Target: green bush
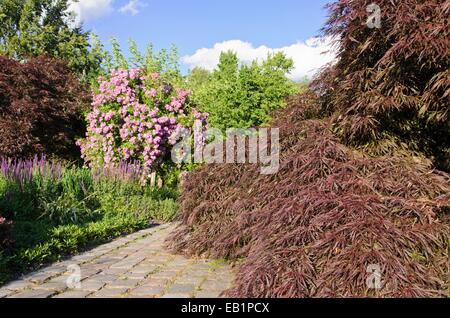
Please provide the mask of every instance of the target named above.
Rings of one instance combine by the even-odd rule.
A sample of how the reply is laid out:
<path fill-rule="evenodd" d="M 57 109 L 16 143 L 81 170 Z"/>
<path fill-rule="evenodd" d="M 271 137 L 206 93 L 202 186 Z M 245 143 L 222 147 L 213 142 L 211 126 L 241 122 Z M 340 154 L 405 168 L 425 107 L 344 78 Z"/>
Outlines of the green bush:
<path fill-rule="evenodd" d="M 45 55 L 66 61 L 70 68 L 78 74 L 80 78 L 86 81 L 95 78 L 99 70 L 101 57 L 95 50 L 91 49 L 89 42 L 90 32 L 86 32 L 80 27 L 73 28 L 74 17 L 69 10 L 71 0 L 25 0 L 21 1 L 13 0 L 1 0 L 0 5 L 0 54 L 18 60 Z"/>
<path fill-rule="evenodd" d="M 15 238 L 28 240 L 29 246 L 21 246 L 13 253 L 4 253 L 0 252 L 0 284 L 10 278 L 12 274 L 19 273 L 35 268 L 49 262 L 55 261 L 60 259 L 65 255 L 77 253 L 88 247 L 103 243 L 121 235 L 130 233 L 148 227 L 148 220 L 130 215 L 126 216 L 105 217 L 100 220 L 83 224 L 71 224 L 52 227 L 49 223 L 39 222 L 37 226 L 31 224 L 26 222 L 19 222 L 15 227 L 15 233 L 24 236 Z M 35 230 L 27 233 L 23 230 Z"/>
<path fill-rule="evenodd" d="M 193 88 L 193 99 L 201 111 L 209 113 L 208 122 L 210 126 L 224 130 L 228 128 L 249 128 L 269 122 L 272 112 L 285 106 L 285 98 L 298 91 L 297 85 L 285 76 L 293 69 L 293 61 L 281 53 L 270 55 L 263 62 L 254 61 L 249 65 L 240 65 L 236 54 L 232 52 L 221 53 L 219 65 L 209 76 L 205 71 L 198 68 L 192 71 L 188 77 L 188 85 Z"/>

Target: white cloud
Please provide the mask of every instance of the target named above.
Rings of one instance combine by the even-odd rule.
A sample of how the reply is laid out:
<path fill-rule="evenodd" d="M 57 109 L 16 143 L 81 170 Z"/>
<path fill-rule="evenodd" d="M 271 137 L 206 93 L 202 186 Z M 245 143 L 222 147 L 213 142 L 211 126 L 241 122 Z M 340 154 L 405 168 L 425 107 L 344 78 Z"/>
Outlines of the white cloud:
<path fill-rule="evenodd" d="M 217 43 L 211 48 L 203 48 L 198 50 L 192 55 L 183 57 L 181 60 L 191 68 L 196 67 L 202 67 L 212 71 L 218 63 L 221 52 L 231 50 L 237 53 L 240 60 L 246 64 L 256 59 L 261 60 L 265 59 L 268 53 L 284 52 L 286 55 L 294 60 L 294 69 L 289 76 L 294 80 L 300 80 L 306 76 L 310 78 L 315 75 L 320 68 L 329 63 L 335 61 L 335 51 L 332 45 L 333 41 L 329 38 L 311 38 L 305 42 L 299 42 L 290 46 L 279 48 L 270 48 L 266 46 L 254 47 L 251 43 L 238 40 L 233 40 Z"/>
<path fill-rule="evenodd" d="M 125 5 L 123 6 L 118 10 L 122 13 L 129 13 L 134 16 L 138 14 L 140 11 L 140 9 L 147 6 L 146 4 L 139 0 L 131 0 Z"/>
<path fill-rule="evenodd" d="M 113 11 L 113 0 L 80 0 L 77 2 L 71 2 L 68 9 L 76 14 L 76 22 L 77 24 L 103 16 L 109 14 Z"/>

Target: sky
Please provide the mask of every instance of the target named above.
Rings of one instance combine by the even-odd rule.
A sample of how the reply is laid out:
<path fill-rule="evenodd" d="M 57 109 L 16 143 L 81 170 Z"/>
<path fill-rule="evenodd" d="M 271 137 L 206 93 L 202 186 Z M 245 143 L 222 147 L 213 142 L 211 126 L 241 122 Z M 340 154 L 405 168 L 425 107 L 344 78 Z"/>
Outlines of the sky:
<path fill-rule="evenodd" d="M 294 59 L 295 67 L 290 77 L 295 80 L 313 76 L 318 69 L 334 59 L 334 54 L 329 39 L 321 37 L 320 30 L 326 20 L 327 13 L 323 6 L 331 0 L 151 0 L 80 0 L 70 6 L 77 15 L 77 20 L 83 24 L 84 28 L 98 35 L 107 48 L 109 38 L 114 37 L 126 48 L 128 39 L 133 38 L 143 51 L 150 41 L 156 49 L 169 48 L 173 44 L 178 47 L 183 71 L 198 66 L 212 70 L 217 64 L 221 51 L 234 50 L 244 63 L 257 59 L 264 59 L 269 52 L 283 51 L 290 57 Z"/>

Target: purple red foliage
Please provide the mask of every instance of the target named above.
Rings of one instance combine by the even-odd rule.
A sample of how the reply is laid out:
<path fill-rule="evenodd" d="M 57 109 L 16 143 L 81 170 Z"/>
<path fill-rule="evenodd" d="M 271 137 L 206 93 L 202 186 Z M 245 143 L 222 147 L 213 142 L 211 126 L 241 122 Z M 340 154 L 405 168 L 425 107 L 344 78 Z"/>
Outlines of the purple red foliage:
<path fill-rule="evenodd" d="M 206 165 L 190 174 L 184 182 L 184 189 L 181 201 L 182 211 L 180 217 L 182 224 L 168 243 L 173 250 L 187 254 L 206 255 L 235 260 L 245 257 L 244 263 L 240 266 L 235 285 L 227 294 L 234 297 L 320 297 L 377 296 L 396 297 L 447 296 L 449 233 L 450 175 L 432 170 L 427 160 L 399 156 L 371 157 L 341 144 L 331 131 L 330 118 L 316 119 L 323 110 L 309 97 L 297 97 L 291 100 L 290 107 L 279 114 L 273 126 L 281 128 L 281 164 L 279 174 L 262 176 L 257 165 L 228 164 Z M 369 289 L 366 282 L 370 274 L 366 270 L 373 264 L 380 266 L 383 286 L 380 290 Z"/>
<path fill-rule="evenodd" d="M 281 165 L 276 175 L 261 175 L 258 165 L 205 165 L 185 178 L 181 200 L 181 225 L 168 243 L 173 250 L 190 254 L 203 254 L 235 260 L 243 258 L 234 287 L 226 293 L 231 297 L 450 297 L 448 286 L 450 235 L 450 175 L 432 167 L 450 170 L 449 85 L 449 27 L 450 0 L 376 0 L 381 12 L 381 28 L 370 28 L 366 23 L 371 0 L 338 0 L 330 6 L 330 18 L 325 28 L 326 34 L 339 39 L 337 64 L 326 69 L 311 87 L 321 98 L 310 95 L 292 98 L 289 108 L 279 113 L 273 127 L 280 127 Z M 377 266 L 381 280 L 376 289 L 369 283 Z"/>
<path fill-rule="evenodd" d="M 73 75 L 69 68 L 61 61 L 41 56 L 43 57 L 32 58 L 23 63 L 4 57 L 0 57 L 0 150 L 0 157 L 21 158 L 30 158 L 37 154 L 45 154 L 66 159 L 75 159 L 79 157 L 79 150 L 75 143 L 75 138 L 82 136 L 85 130 L 81 112 L 89 102 L 89 97 L 84 88 Z"/>
<path fill-rule="evenodd" d="M 339 0 L 329 5 L 330 15 L 324 30 L 326 35 L 337 39 L 338 61 L 334 66 L 327 69 L 318 79 L 313 86 L 323 94 L 323 104 L 334 111 L 334 127 L 345 143 L 355 146 L 363 146 L 365 150 L 377 154 L 386 154 L 407 149 L 407 152 L 415 151 L 431 158 L 440 170 L 450 171 L 450 115 L 449 111 L 450 91 L 450 29 L 448 25 L 450 18 L 450 0 Z M 368 8 L 375 3 L 379 6 L 380 20 L 379 28 L 367 23 L 375 12 L 369 13 Z"/>

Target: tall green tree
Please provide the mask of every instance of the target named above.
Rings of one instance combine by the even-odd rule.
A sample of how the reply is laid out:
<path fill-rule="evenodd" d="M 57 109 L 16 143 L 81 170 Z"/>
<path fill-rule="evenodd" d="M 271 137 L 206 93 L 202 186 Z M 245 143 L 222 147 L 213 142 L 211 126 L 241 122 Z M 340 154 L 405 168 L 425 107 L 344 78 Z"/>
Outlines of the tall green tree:
<path fill-rule="evenodd" d="M 118 40 L 114 38 L 110 38 L 111 48 L 111 52 L 105 49 L 103 45 L 95 35 L 91 35 L 93 47 L 90 54 L 101 58 L 101 68 L 98 75 L 105 75 L 110 74 L 112 70 L 121 69 L 138 68 L 144 70 L 147 74 L 158 73 L 168 82 L 175 86 L 186 87 L 186 82 L 181 74 L 177 47 L 173 45 L 169 50 L 165 49 L 155 51 L 151 42 L 147 46 L 145 52 L 140 51 L 137 44 L 134 40 L 129 39 L 128 44 L 128 54 L 124 55 L 122 48 Z"/>
<path fill-rule="evenodd" d="M 295 84 L 286 75 L 293 69 L 293 61 L 281 53 L 271 54 L 262 62 L 254 61 L 248 65 L 240 65 L 237 55 L 232 52 L 223 52 L 217 67 L 202 85 L 194 87 L 194 100 L 201 110 L 209 113 L 209 125 L 224 130 L 231 128 L 248 128 L 267 123 L 271 118 L 272 112 L 285 106 L 285 98 L 290 95 L 296 93 L 298 89 Z M 193 82 L 188 80 L 189 86 Z"/>
<path fill-rule="evenodd" d="M 101 57 L 90 51 L 89 37 L 90 33 L 85 31 L 80 27 L 75 27 L 75 15 L 69 11 L 69 0 L 0 0 L 0 54 L 9 57 L 20 60 L 35 56 L 46 55 L 65 60 L 70 68 L 79 74 L 82 78 L 87 79 L 94 77 L 99 67 Z"/>
<path fill-rule="evenodd" d="M 211 74 L 208 70 L 200 67 L 196 67 L 189 71 L 187 78 L 187 80 L 188 86 L 194 90 L 195 90 L 207 83 L 210 80 Z"/>

